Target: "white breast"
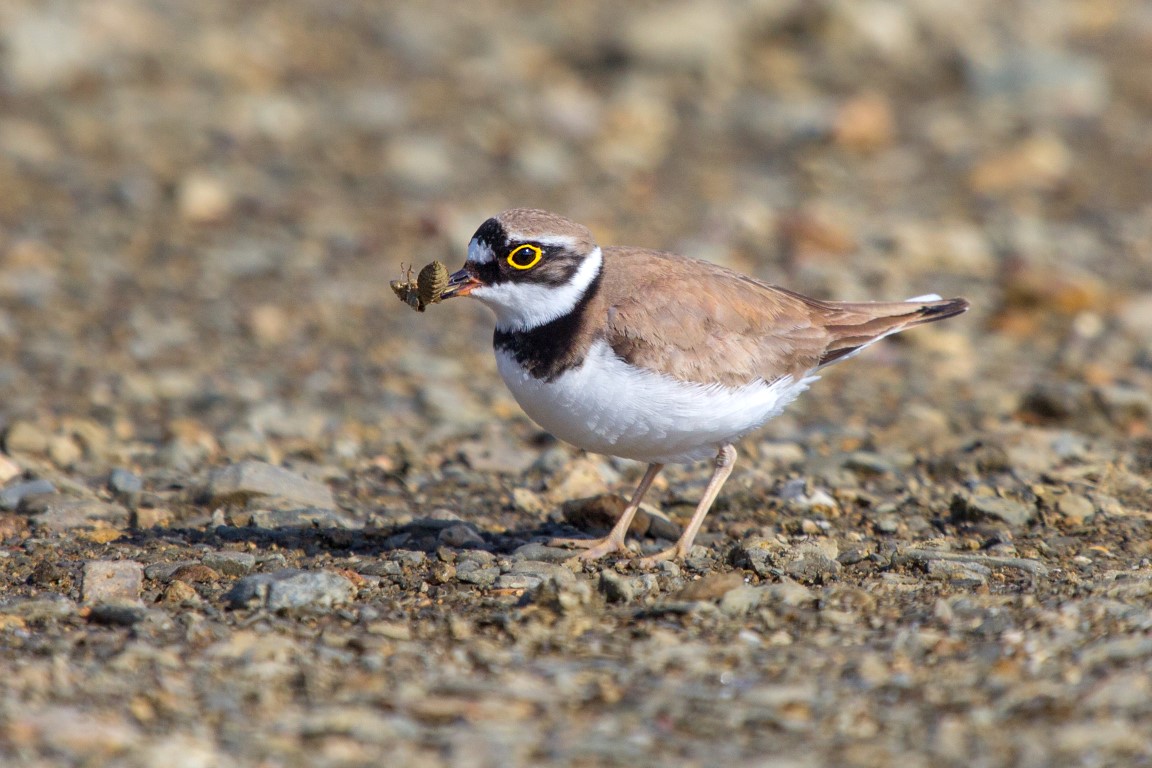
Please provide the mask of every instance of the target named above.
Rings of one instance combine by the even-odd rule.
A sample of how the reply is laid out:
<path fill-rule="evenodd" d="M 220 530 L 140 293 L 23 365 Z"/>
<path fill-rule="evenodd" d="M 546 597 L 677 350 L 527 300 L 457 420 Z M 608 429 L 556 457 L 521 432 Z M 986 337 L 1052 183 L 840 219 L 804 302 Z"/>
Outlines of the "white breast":
<path fill-rule="evenodd" d="M 496 350 L 498 370 L 519 404 L 534 421 L 558 438 L 589 451 L 656 463 L 686 463 L 713 456 L 719 447 L 764 424 L 778 414 L 818 377 L 812 375 L 795 382 L 790 376 L 769 384 L 758 382 L 737 388 L 688 384 L 661 374 L 633 367 L 620 359 L 604 341 L 594 343 L 583 365 L 547 383 L 531 376 L 506 352 Z"/>

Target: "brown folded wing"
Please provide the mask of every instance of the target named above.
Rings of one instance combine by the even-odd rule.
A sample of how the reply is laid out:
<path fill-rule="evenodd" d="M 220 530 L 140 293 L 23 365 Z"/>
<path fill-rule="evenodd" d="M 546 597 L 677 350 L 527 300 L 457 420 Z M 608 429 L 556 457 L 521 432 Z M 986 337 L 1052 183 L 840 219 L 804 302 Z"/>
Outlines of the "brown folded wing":
<path fill-rule="evenodd" d="M 964 312 L 969 304 L 963 299 L 932 301 L 859 303 L 819 301 L 754 279 L 713 264 L 664 253 L 628 248 L 606 248 L 600 303 L 607 316 L 606 340 L 615 352 L 629 363 L 659 371 L 681 380 L 737 387 L 758 380 L 773 381 L 787 375 L 797 378 L 847 356 L 885 335 Z"/>

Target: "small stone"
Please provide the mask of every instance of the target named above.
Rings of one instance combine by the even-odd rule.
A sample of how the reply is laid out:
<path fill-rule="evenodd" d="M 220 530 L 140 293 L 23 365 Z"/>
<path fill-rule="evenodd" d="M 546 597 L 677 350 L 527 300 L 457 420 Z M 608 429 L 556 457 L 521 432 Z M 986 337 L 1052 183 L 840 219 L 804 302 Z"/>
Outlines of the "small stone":
<path fill-rule="evenodd" d="M 226 218 L 230 212 L 233 204 L 232 194 L 220 179 L 198 172 L 189 175 L 182 180 L 177 191 L 177 207 L 181 218 L 195 224 L 212 223 Z"/>
<path fill-rule="evenodd" d="M 455 577 L 457 581 L 475 585 L 483 588 L 487 588 L 492 586 L 501 573 L 499 567 L 485 567 L 474 561 L 464 561 L 457 564 Z"/>
<path fill-rule="evenodd" d="M 756 587 L 744 584 L 727 592 L 721 597 L 719 605 L 721 612 L 728 616 L 741 616 L 745 615 L 758 606 L 768 597 L 767 587 Z"/>
<path fill-rule="evenodd" d="M 255 497 L 274 497 L 291 501 L 305 507 L 313 507 L 331 510 L 337 508 L 331 489 L 325 484 L 312 481 L 286 469 L 262 462 L 249 460 L 214 471 L 209 481 L 208 494 L 212 503 L 244 503 Z"/>
<path fill-rule="evenodd" d="M 512 557 L 516 559 L 541 561 L 553 563 L 564 562 L 577 554 L 571 549 L 549 546 L 535 542 L 522 545 L 512 552 Z"/>
<path fill-rule="evenodd" d="M 598 589 L 609 603 L 625 603 L 630 602 L 635 598 L 636 588 L 632 579 L 621 575 L 610 569 L 606 569 L 601 571 Z"/>
<path fill-rule="evenodd" d="M 783 558 L 784 546 L 774 540 L 754 537 L 737 543 L 729 557 L 730 561 L 735 567 L 752 570 L 758 576 L 762 578 L 774 577 L 779 571 L 779 564 Z"/>
<path fill-rule="evenodd" d="M 111 602 L 103 602 L 92 606 L 88 611 L 87 620 L 91 623 L 109 626 L 131 626 L 138 623 L 147 617 L 147 610 L 137 601 L 118 600 Z"/>
<path fill-rule="evenodd" d="M 1015 527 L 1027 525 L 1036 517 L 1036 510 L 1034 506 L 1009 499 L 992 496 L 965 496 L 958 494 L 953 498 L 951 509 L 954 518 L 972 520 L 998 520 Z"/>
<path fill-rule="evenodd" d="M 121 468 L 116 468 L 109 474 L 108 486 L 111 491 L 119 495 L 132 497 L 141 493 L 143 489 L 143 482 L 139 476 L 128 470 Z"/>
<path fill-rule="evenodd" d="M 139 600 L 143 581 L 144 571 L 142 564 L 134 561 L 122 560 L 120 561 L 89 561 L 84 564 L 81 598 L 84 603 L 91 603 L 121 600 Z"/>
<path fill-rule="evenodd" d="M 220 580 L 220 574 L 215 570 L 207 566 L 200 563 L 195 563 L 182 566 L 171 573 L 169 578 L 190 583 L 213 583 Z"/>
<path fill-rule="evenodd" d="M 19 464 L 7 455 L 0 454 L 0 486 L 6 483 L 10 480 L 21 475 L 23 471 Z"/>
<path fill-rule="evenodd" d="M 31 516 L 30 521 L 35 528 L 48 531 L 68 531 L 76 529 L 91 529 L 102 528 L 125 529 L 129 523 L 129 512 L 121 505 L 88 500 L 77 500 L 61 498 L 49 500 L 42 509 Z"/>
<path fill-rule="evenodd" d="M 160 507 L 137 507 L 133 512 L 132 527 L 138 530 L 144 530 L 161 527 L 166 527 L 173 519 L 172 511 L 166 508 Z"/>
<path fill-rule="evenodd" d="M 59 467 L 70 467 L 83 457 L 83 451 L 79 444 L 69 435 L 54 435 L 49 438 L 47 454 L 50 460 Z"/>
<path fill-rule="evenodd" d="M 11 511 L 18 509 L 23 499 L 28 496 L 42 494 L 55 494 L 57 489 L 49 480 L 39 479 L 18 483 L 0 492 L 0 510 Z"/>
<path fill-rule="evenodd" d="M 152 563 L 145 567 L 143 572 L 146 579 L 162 583 L 166 583 L 172 579 L 172 575 L 180 569 L 187 566 L 196 565 L 198 561 L 190 560 L 183 560 L 181 561 Z"/>
<path fill-rule="evenodd" d="M 1082 523 L 1092 518 L 1096 512 L 1094 503 L 1085 496 L 1073 493 L 1067 493 L 1057 498 L 1055 506 L 1057 513 L 1063 517 L 1073 522 Z"/>
<path fill-rule="evenodd" d="M 550 507 L 541 495 L 522 487 L 515 487 L 512 492 L 513 505 L 517 511 L 538 518 L 543 518 L 548 512 Z"/>
<path fill-rule="evenodd" d="M 737 572 L 726 573 L 709 575 L 690 583 L 676 595 L 676 599 L 687 601 L 711 601 L 718 600 L 732 590 L 739 588 L 745 584 L 744 575 Z"/>
<path fill-rule="evenodd" d="M 816 600 L 816 595 L 808 588 L 794 581 L 786 579 L 777 584 L 773 584 L 766 587 L 769 600 L 790 607 L 795 607 L 811 603 Z"/>
<path fill-rule="evenodd" d="M 30 752 L 34 750 L 65 757 L 66 761 L 86 764 L 109 764 L 118 755 L 123 755 L 141 742 L 140 730 L 124 717 L 108 711 L 95 713 L 68 706 L 48 705 L 29 710 L 13 712 L 6 728 L 5 734 L 19 750 Z"/>
<path fill-rule="evenodd" d="M 555 503 L 561 503 L 574 499 L 586 499 L 607 494 L 607 488 L 599 468 L 599 463 L 587 457 L 581 457 L 571 462 L 559 473 L 549 481 L 546 498 Z"/>
<path fill-rule="evenodd" d="M 840 146 L 853 151 L 865 153 L 880 149 L 892 143 L 895 132 L 895 121 L 889 100 L 880 93 L 868 93 L 851 99 L 841 106 L 835 118 L 833 129 L 834 140 Z"/>
<path fill-rule="evenodd" d="M 195 588 L 187 582 L 179 580 L 173 580 L 165 589 L 161 598 L 162 602 L 168 604 L 197 604 L 201 602 L 199 594 Z"/>
<path fill-rule="evenodd" d="M 240 580 L 226 595 L 226 600 L 235 608 L 262 607 L 272 611 L 302 611 L 327 610 L 350 601 L 354 593 L 354 586 L 346 577 L 331 571 L 305 571 L 297 569 L 284 569 L 279 571 L 248 576 Z"/>
<path fill-rule="evenodd" d="M 798 582 L 806 584 L 825 584 L 838 578 L 842 567 L 838 561 L 822 555 L 813 553 L 793 561 L 785 566 L 785 572 Z"/>
<path fill-rule="evenodd" d="M 238 513 L 232 516 L 233 522 L 259 528 L 272 530 L 286 528 L 330 528 L 351 530 L 361 528 L 361 524 L 338 511 L 327 508 L 307 507 L 309 508 L 279 509 L 257 509 L 248 513 Z"/>
<path fill-rule="evenodd" d="M 565 501 L 562 505 L 562 514 L 567 523 L 581 530 L 592 531 L 606 531 L 613 527 L 627 506 L 627 502 L 616 494 L 601 494 L 596 496 Z M 638 537 L 646 535 L 649 525 L 649 517 L 643 509 L 638 511 L 629 529 L 630 534 Z"/>
<path fill-rule="evenodd" d="M 6 452 L 10 454 L 25 454 L 42 455 L 48 452 L 51 435 L 38 425 L 27 421 L 15 421 L 8 429 L 4 436 L 4 447 Z"/>
<path fill-rule="evenodd" d="M 544 581 L 546 577 L 542 575 L 533 573 L 505 573 L 500 575 L 496 578 L 493 586 L 498 589 L 511 589 L 528 590 L 533 589 L 541 585 Z"/>
<path fill-rule="evenodd" d="M 934 559 L 927 562 L 928 574 L 930 578 L 949 582 L 954 585 L 967 588 L 983 586 L 992 572 L 985 566 L 975 563 L 969 563 Z"/>
<path fill-rule="evenodd" d="M 246 552 L 221 551 L 206 553 L 201 560 L 202 564 L 226 576 L 244 576 L 251 572 L 256 563 L 256 555 Z"/>
<path fill-rule="evenodd" d="M 485 546 L 485 542 L 482 536 L 469 524 L 456 524 L 441 530 L 436 538 L 440 545 L 455 548 L 476 548 Z"/>

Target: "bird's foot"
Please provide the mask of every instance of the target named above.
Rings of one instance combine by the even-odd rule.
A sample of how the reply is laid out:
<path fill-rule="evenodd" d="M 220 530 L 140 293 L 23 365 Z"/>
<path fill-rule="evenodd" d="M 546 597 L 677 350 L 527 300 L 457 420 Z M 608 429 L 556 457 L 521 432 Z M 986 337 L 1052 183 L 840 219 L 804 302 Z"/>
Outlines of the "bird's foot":
<path fill-rule="evenodd" d="M 553 539 L 548 542 L 548 546 L 567 546 L 584 549 L 577 557 L 582 560 L 587 561 L 595 560 L 616 551 L 626 551 L 625 541 L 611 535 L 600 539 Z"/>
<path fill-rule="evenodd" d="M 683 559 L 687 556 L 687 552 L 683 551 L 679 543 L 667 549 L 652 555 L 639 559 L 636 563 L 637 567 L 644 570 L 649 570 L 657 567 L 659 563 L 677 559 Z"/>

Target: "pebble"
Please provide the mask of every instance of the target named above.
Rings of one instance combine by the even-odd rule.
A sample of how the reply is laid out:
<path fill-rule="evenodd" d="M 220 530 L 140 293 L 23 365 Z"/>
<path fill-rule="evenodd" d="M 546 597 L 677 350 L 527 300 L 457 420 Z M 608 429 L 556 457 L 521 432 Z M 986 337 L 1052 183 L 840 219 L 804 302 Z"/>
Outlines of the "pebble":
<path fill-rule="evenodd" d="M 675 595 L 675 599 L 686 601 L 716 601 L 732 590 L 742 587 L 745 583 L 743 574 L 736 572 L 712 574 L 691 582 L 683 589 Z"/>
<path fill-rule="evenodd" d="M 363 524 L 334 509 L 321 507 L 287 509 L 259 509 L 238 512 L 230 517 L 235 524 L 257 528 L 274 530 L 284 528 L 320 528 L 357 529 L 363 527 Z"/>
<path fill-rule="evenodd" d="M 598 589 L 609 603 L 627 603 L 632 601 L 635 597 L 637 590 L 633 579 L 619 574 L 610 569 L 604 569 L 600 574 Z"/>
<path fill-rule="evenodd" d="M 210 478 L 207 490 L 211 503 L 244 503 L 253 498 L 272 497 L 286 500 L 301 506 L 331 510 L 337 507 L 331 490 L 327 485 L 309 480 L 291 471 L 259 461 L 249 460 L 214 471 Z"/>
<path fill-rule="evenodd" d="M 838 561 L 818 553 L 809 553 L 786 564 L 784 569 L 786 574 L 797 581 L 804 584 L 824 584 L 835 580 L 839 577 L 842 567 Z"/>
<path fill-rule="evenodd" d="M 457 564 L 455 575 L 457 581 L 474 585 L 484 588 L 492 587 L 501 573 L 500 567 L 484 566 L 474 561 L 464 561 Z"/>
<path fill-rule="evenodd" d="M 133 561 L 121 560 L 119 561 L 89 561 L 84 564 L 81 597 L 82 601 L 88 604 L 109 601 L 136 600 L 140 598 L 144 574 L 143 564 Z"/>
<path fill-rule="evenodd" d="M 577 550 L 559 547 L 551 547 L 541 543 L 531 542 L 518 547 L 511 555 L 517 559 L 542 561 L 553 563 L 563 562 L 577 555 Z"/>
<path fill-rule="evenodd" d="M 107 528 L 124 529 L 128 527 L 130 520 L 129 511 L 121 505 L 90 500 L 79 500 L 57 497 L 46 501 L 40 510 L 30 516 L 30 521 L 34 528 L 44 531 L 62 532 L 80 529 Z"/>
<path fill-rule="evenodd" d="M 1080 494 L 1066 493 L 1057 498 L 1055 505 L 1056 512 L 1064 518 L 1077 523 L 1083 523 L 1092 518 L 1096 512 L 1095 506 L 1089 498 Z"/>
<path fill-rule="evenodd" d="M 144 620 L 148 614 L 146 609 L 138 601 L 116 600 L 114 601 L 97 603 L 88 610 L 87 619 L 90 623 L 108 626 L 132 626 Z"/>
<path fill-rule="evenodd" d="M 1037 512 L 1034 505 L 994 496 L 964 496 L 957 494 L 953 499 L 951 507 L 953 516 L 958 519 L 973 520 L 998 520 L 1014 527 L 1023 527 L 1035 519 Z"/>
<path fill-rule="evenodd" d="M 756 537 L 752 537 L 736 544 L 729 557 L 730 562 L 736 567 L 752 570 L 758 576 L 762 578 L 771 578 L 780 573 L 779 564 L 783 561 L 784 547 L 778 541 Z"/>
<path fill-rule="evenodd" d="M 5 730 L 14 745 L 25 750 L 38 749 L 79 764 L 94 764 L 112 760 L 116 756 L 126 753 L 141 741 L 140 730 L 123 716 L 107 711 L 88 712 L 72 706 L 49 705 L 29 711 L 15 712 Z"/>
<path fill-rule="evenodd" d="M 110 490 L 117 494 L 131 497 L 140 494 L 143 490 L 143 481 L 139 476 L 128 470 L 121 468 L 116 468 L 109 474 L 108 486 Z"/>
<path fill-rule="evenodd" d="M 351 581 L 340 574 L 330 571 L 307 571 L 296 569 L 285 569 L 277 571 L 248 576 L 238 581 L 224 598 L 234 608 L 260 607 L 272 611 L 296 612 L 301 611 L 327 611 L 334 607 L 348 603 L 352 598 L 355 590 Z"/>
<path fill-rule="evenodd" d="M 10 457 L 0 453 L 0 486 L 19 476 L 24 472 L 19 464 Z"/>
<path fill-rule="evenodd" d="M 52 435 L 37 424 L 26 421 L 14 421 L 4 434 L 4 447 L 6 452 L 10 454 L 23 454 L 42 455 L 47 453 Z"/>
<path fill-rule="evenodd" d="M 254 554 L 246 552 L 222 551 L 206 553 L 201 560 L 202 564 L 226 576 L 244 576 L 251 572 L 256 564 L 256 558 Z"/>
<path fill-rule="evenodd" d="M 0 510 L 13 511 L 19 508 L 20 504 L 26 496 L 41 494 L 54 494 L 57 490 L 54 484 L 47 480 L 39 479 L 15 484 L 0 491 Z"/>
<path fill-rule="evenodd" d="M 437 540 L 440 545 L 455 548 L 473 548 L 485 546 L 485 540 L 475 529 L 471 524 L 457 524 L 442 529 L 437 536 Z"/>

